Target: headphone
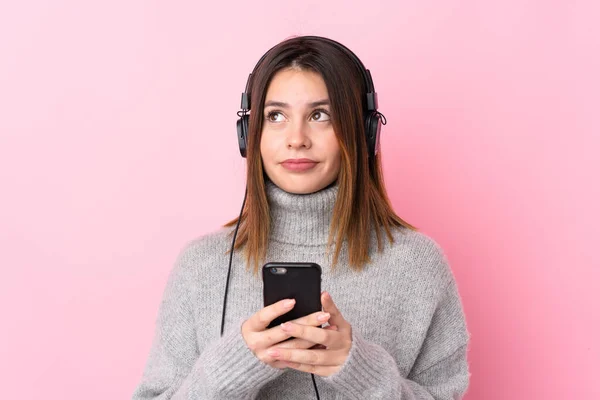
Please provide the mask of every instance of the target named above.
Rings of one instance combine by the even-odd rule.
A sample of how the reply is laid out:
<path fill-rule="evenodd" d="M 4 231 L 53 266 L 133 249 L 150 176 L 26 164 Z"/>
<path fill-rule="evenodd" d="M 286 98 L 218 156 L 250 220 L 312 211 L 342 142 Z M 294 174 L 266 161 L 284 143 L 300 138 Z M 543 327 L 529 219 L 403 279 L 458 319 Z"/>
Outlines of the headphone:
<path fill-rule="evenodd" d="M 366 96 L 366 109 L 364 112 L 364 123 L 366 140 L 369 158 L 373 158 L 378 152 L 380 147 L 379 140 L 381 126 L 387 123 L 385 116 L 377 110 L 378 106 L 377 96 L 370 72 L 353 52 L 345 46 L 338 42 L 328 38 L 317 36 L 302 36 L 289 39 L 294 41 L 301 40 L 307 40 L 328 43 L 334 46 L 347 55 L 355 64 L 362 74 L 367 91 Z M 248 112 L 251 108 L 250 99 L 248 92 L 252 78 L 257 68 L 276 45 L 264 54 L 257 63 L 248 78 L 245 90 L 242 94 L 241 99 L 241 110 L 236 114 L 240 117 L 236 123 L 239 148 L 241 156 L 245 158 L 247 153 L 249 127 L 249 116 Z"/>

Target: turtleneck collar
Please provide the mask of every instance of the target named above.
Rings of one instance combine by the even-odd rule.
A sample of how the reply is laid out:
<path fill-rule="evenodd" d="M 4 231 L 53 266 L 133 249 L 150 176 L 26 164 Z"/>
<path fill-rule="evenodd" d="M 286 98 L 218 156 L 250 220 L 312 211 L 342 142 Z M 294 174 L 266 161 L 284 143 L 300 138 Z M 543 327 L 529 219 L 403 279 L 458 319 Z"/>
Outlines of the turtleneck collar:
<path fill-rule="evenodd" d="M 338 191 L 338 185 L 335 183 L 317 192 L 309 194 L 294 194 L 284 191 L 267 179 L 266 186 L 267 196 L 269 203 L 272 223 L 271 228 L 271 240 L 283 243 L 299 245 L 318 246 L 327 244 L 332 214 Z"/>

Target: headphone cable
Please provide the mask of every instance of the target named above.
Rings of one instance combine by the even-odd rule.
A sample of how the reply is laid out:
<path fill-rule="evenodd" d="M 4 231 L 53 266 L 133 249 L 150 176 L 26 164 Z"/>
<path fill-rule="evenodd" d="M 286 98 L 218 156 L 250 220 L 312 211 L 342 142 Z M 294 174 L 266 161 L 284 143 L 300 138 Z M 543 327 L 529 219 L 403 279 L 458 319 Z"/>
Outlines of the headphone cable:
<path fill-rule="evenodd" d="M 244 197 L 242 205 L 236 226 L 233 236 L 230 252 L 228 272 L 227 275 L 223 304 L 222 315 L 221 327 L 220 332 L 222 338 L 224 331 L 224 326 L 226 310 L 227 299 L 232 265 L 232 259 L 234 251 L 234 247 L 243 212 L 247 197 L 247 185 L 246 187 Z"/>
<path fill-rule="evenodd" d="M 229 263 L 227 276 L 226 281 L 225 291 L 223 303 L 222 317 L 220 333 L 222 338 L 224 331 L 224 326 L 226 310 L 227 298 L 231 272 L 232 266 L 232 259 L 234 251 L 235 242 L 240 224 L 243 212 L 247 197 L 247 185 L 246 187 L 244 197 L 239 215 L 234 232 L 230 252 Z M 320 400 L 320 398 L 314 375 L 311 372 L 311 376 L 316 395 L 317 400 Z"/>
<path fill-rule="evenodd" d="M 317 400 L 320 400 L 320 398 L 316 383 L 315 377 L 313 373 L 311 373 L 312 380 L 316 395 Z"/>

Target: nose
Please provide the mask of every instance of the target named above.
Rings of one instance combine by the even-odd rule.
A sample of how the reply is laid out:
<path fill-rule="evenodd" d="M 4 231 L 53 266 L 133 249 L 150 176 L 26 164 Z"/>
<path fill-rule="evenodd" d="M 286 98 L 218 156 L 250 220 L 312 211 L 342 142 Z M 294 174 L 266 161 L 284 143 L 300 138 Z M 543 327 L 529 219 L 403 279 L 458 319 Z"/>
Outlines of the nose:
<path fill-rule="evenodd" d="M 309 127 L 306 121 L 301 120 L 290 124 L 287 140 L 287 145 L 288 149 L 299 149 L 304 148 L 309 149 L 311 146 L 311 142 L 309 137 L 308 132 Z"/>

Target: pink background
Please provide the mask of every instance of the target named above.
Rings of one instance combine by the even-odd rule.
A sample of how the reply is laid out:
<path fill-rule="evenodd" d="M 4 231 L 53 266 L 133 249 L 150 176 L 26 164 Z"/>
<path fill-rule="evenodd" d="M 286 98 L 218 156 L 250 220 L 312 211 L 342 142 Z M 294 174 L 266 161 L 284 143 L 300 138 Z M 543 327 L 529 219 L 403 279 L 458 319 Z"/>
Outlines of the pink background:
<path fill-rule="evenodd" d="M 180 249 L 189 240 L 213 229 L 236 215 L 242 200 L 245 167 L 238 153 L 234 129 L 240 94 L 252 67 L 265 50 L 291 34 L 318 34 L 336 39 L 353 49 L 372 71 L 382 110 L 389 119 L 382 140 L 386 177 L 393 203 L 400 215 L 436 239 L 446 250 L 459 284 L 473 340 L 469 354 L 473 380 L 467 399 L 599 399 L 600 332 L 599 179 L 600 8 L 597 1 L 357 1 L 266 2 L 118 1 L 89 2 L 60 0 L 5 2 L 0 6 L 0 267 L 0 377 L 3 399 L 128 399 L 141 376 L 152 338 L 156 313 L 167 276 Z"/>

